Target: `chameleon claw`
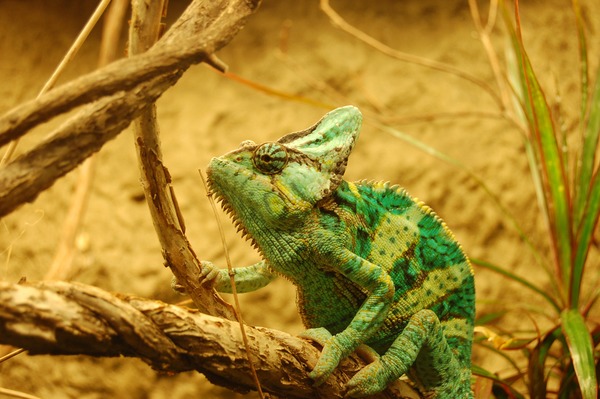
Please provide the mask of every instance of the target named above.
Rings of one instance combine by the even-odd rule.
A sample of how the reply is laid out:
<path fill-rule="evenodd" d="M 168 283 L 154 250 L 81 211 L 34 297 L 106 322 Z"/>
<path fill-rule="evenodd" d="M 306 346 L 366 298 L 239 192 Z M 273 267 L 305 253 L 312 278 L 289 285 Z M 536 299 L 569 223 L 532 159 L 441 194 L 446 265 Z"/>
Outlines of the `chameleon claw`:
<path fill-rule="evenodd" d="M 320 345 L 321 347 L 325 347 L 326 343 L 333 337 L 331 333 L 326 329 L 322 327 L 316 328 L 308 329 L 299 334 L 299 337 L 313 341 Z"/>
<path fill-rule="evenodd" d="M 219 269 L 213 266 L 212 262 L 206 261 L 201 261 L 201 266 L 199 278 L 199 282 L 203 285 L 208 284 L 214 284 L 215 280 L 219 277 Z"/>
<path fill-rule="evenodd" d="M 319 385 L 325 382 L 336 368 L 343 357 L 343 351 L 336 342 L 334 337 L 328 342 L 326 343 L 318 360 L 317 364 L 309 376 L 315 380 L 318 385 Z"/>
<path fill-rule="evenodd" d="M 352 398 L 358 398 L 373 395 L 382 391 L 387 387 L 388 381 L 380 375 L 377 370 L 381 370 L 381 361 L 377 360 L 369 365 L 368 365 L 355 374 L 346 385 L 346 392 L 345 397 Z"/>
<path fill-rule="evenodd" d="M 342 357 L 342 351 L 336 343 L 335 339 L 327 329 L 321 327 L 306 330 L 299 335 L 302 338 L 311 340 L 319 344 L 323 349 L 321 354 L 314 369 L 309 373 L 309 377 L 315 381 L 315 386 L 319 386 L 325 382 L 337 366 Z"/>
<path fill-rule="evenodd" d="M 365 344 L 361 344 L 356 350 L 357 355 L 358 354 L 361 359 L 368 363 L 372 363 L 380 359 L 381 357 L 374 349 L 369 346 Z"/>

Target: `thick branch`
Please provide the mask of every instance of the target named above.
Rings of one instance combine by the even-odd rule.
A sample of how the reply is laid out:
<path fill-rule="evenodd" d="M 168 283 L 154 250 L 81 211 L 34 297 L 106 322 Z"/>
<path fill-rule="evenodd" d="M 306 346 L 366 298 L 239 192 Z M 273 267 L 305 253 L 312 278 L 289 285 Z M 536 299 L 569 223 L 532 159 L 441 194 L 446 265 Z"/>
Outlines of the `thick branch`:
<path fill-rule="evenodd" d="M 94 356 L 127 356 L 140 358 L 155 369 L 174 372 L 196 370 L 204 374 L 214 383 L 238 390 L 250 390 L 254 387 L 237 323 L 176 306 L 132 296 L 113 295 L 98 288 L 77 283 L 53 282 L 30 284 L 11 284 L 0 281 L 0 343 L 26 348 L 30 354 L 82 354 Z M 323 386 L 314 388 L 307 373 L 318 357 L 319 351 L 305 341 L 275 330 L 248 327 L 247 332 L 254 361 L 263 390 L 288 398 L 338 398 L 343 396 L 343 385 L 353 373 L 365 365 L 356 356 L 346 360 Z M 401 394 L 388 391 L 375 398 L 399 398 L 412 392 L 406 385 L 401 384 Z"/>
<path fill-rule="evenodd" d="M 199 63 L 227 44 L 245 24 L 245 20 L 258 6 L 259 0 L 212 0 L 208 2 L 195 0 L 190 5 L 159 42 L 145 53 L 115 62 L 54 89 L 37 99 L 25 103 L 13 109 L 0 118 L 0 146 L 17 138 L 33 127 L 75 107 L 124 90 L 131 90 L 143 82 L 151 80 L 158 76 L 187 69 L 190 65 Z"/>
<path fill-rule="evenodd" d="M 17 107 L 0 118 L 0 146 L 21 136 L 29 129 L 53 117 L 86 103 L 106 97 L 91 107 L 82 111 L 55 132 L 53 137 L 19 158 L 0 171 L 0 217 L 10 212 L 22 203 L 33 200 L 38 193 L 48 188 L 54 181 L 74 168 L 122 130 L 142 111 L 143 105 L 152 102 L 169 87 L 175 83 L 186 68 L 205 59 L 229 42 L 242 27 L 246 18 L 255 9 L 258 1 L 224 0 L 206 2 L 195 0 L 162 39 L 149 51 L 138 56 L 116 62 L 55 89 L 41 97 Z M 75 154 L 73 144 L 84 148 L 81 154 Z M 57 156 L 70 151 L 70 155 L 62 158 Z"/>
<path fill-rule="evenodd" d="M 147 101 L 152 101 L 160 96 L 164 90 L 180 77 L 180 73 L 162 76 L 142 84 L 135 90 L 126 92 L 122 91 L 98 101 L 67 121 L 52 133 L 51 137 L 30 151 L 22 155 L 0 170 L 0 216 L 6 215 L 23 203 L 34 200 L 38 194 L 51 186 L 57 178 L 67 173 L 101 148 L 105 143 L 113 138 L 130 124 L 131 119 L 141 112 Z"/>

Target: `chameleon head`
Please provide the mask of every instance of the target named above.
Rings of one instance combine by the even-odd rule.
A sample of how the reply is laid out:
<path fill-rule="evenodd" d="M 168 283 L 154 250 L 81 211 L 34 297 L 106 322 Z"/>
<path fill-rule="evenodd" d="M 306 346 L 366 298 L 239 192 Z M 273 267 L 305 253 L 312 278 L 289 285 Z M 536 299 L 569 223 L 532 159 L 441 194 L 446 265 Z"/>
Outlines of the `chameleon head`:
<path fill-rule="evenodd" d="M 238 149 L 211 160 L 207 170 L 208 180 L 211 193 L 221 200 L 225 209 L 234 213 L 234 219 L 244 226 L 250 235 L 256 237 L 254 229 L 277 228 L 285 228 L 301 221 L 317 202 L 330 195 L 341 182 L 348 158 L 358 136 L 362 121 L 361 113 L 356 107 L 348 106 L 332 110 L 313 126 L 303 131 L 289 134 L 274 142 L 269 142 L 258 145 L 251 141 L 244 141 Z"/>

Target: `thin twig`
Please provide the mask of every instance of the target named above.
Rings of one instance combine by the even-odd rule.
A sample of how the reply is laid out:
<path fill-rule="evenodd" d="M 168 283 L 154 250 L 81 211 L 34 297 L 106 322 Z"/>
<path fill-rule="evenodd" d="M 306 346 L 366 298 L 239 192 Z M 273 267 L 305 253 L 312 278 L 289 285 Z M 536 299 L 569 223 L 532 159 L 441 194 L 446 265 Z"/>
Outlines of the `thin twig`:
<path fill-rule="evenodd" d="M 261 399 L 264 399 L 264 396 L 254 363 L 250 355 L 251 354 L 247 336 L 245 330 L 245 324 L 243 320 L 235 280 L 235 275 L 230 258 L 221 221 L 218 215 L 216 207 L 212 195 L 207 195 L 210 204 L 217 224 L 226 260 L 230 282 L 232 289 L 232 295 L 234 299 L 234 307 L 236 320 L 239 324 L 241 334 L 246 352 L 247 359 L 255 382 L 258 394 Z M 201 170 L 199 168 L 199 172 L 205 191 L 209 194 L 209 189 L 207 185 L 206 180 Z"/>
<path fill-rule="evenodd" d="M 80 166 L 76 189 L 64 222 L 53 261 L 44 278 L 49 279 L 66 279 L 70 276 L 75 252 L 75 242 L 89 198 L 89 193 L 94 179 L 97 157 L 90 157 Z M 107 13 L 103 29 L 98 65 L 102 67 L 118 58 L 118 48 L 125 15 L 128 5 L 128 0 L 114 0 Z"/>
<path fill-rule="evenodd" d="M 493 46 L 491 39 L 491 33 L 495 24 L 495 18 L 497 14 L 498 3 L 497 0 L 491 0 L 487 23 L 484 28 L 481 20 L 477 0 L 468 0 L 470 10 L 473 22 L 478 33 L 482 44 L 487 56 L 500 93 L 500 103 L 498 104 L 501 112 L 506 113 L 511 111 L 511 106 L 509 90 L 507 90 L 505 77 L 507 75 L 501 70 L 499 58 Z M 513 123 L 517 122 L 512 114 L 508 117 Z"/>
<path fill-rule="evenodd" d="M 0 363 L 1 363 L 10 359 L 24 352 L 25 352 L 25 350 L 21 348 L 14 350 L 7 354 L 0 357 Z"/>
<path fill-rule="evenodd" d="M 432 60 L 401 52 L 390 47 L 363 32 L 347 22 L 329 5 L 329 0 L 320 0 L 320 6 L 323 11 L 330 19 L 334 25 L 382 53 L 398 60 L 418 65 L 442 72 L 452 74 L 476 85 L 483 89 L 494 101 L 501 109 L 502 102 L 493 89 L 484 81 L 455 67 Z"/>
<path fill-rule="evenodd" d="M 5 388 L 0 388 L 0 395 L 4 395 L 4 396 L 22 399 L 41 399 L 37 396 L 36 396 L 13 390 Z"/>

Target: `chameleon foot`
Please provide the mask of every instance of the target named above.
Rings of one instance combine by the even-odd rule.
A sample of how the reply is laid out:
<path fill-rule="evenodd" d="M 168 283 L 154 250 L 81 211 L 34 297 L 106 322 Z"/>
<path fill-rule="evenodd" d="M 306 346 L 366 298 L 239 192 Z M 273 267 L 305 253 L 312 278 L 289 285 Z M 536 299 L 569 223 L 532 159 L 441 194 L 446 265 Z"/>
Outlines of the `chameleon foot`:
<path fill-rule="evenodd" d="M 307 329 L 303 332 L 299 334 L 299 337 L 313 341 L 317 343 L 323 348 L 329 340 L 333 337 L 331 333 L 326 329 L 322 327 L 318 328 Z"/>
<path fill-rule="evenodd" d="M 323 347 L 322 352 L 314 369 L 309 373 L 309 377 L 314 380 L 316 386 L 320 385 L 325 382 L 339 363 L 343 356 L 342 348 L 338 345 L 334 336 L 332 336 L 330 332 L 324 328 L 315 328 L 313 329 L 309 329 L 300 334 L 300 337 L 312 340 L 316 342 Z"/>

